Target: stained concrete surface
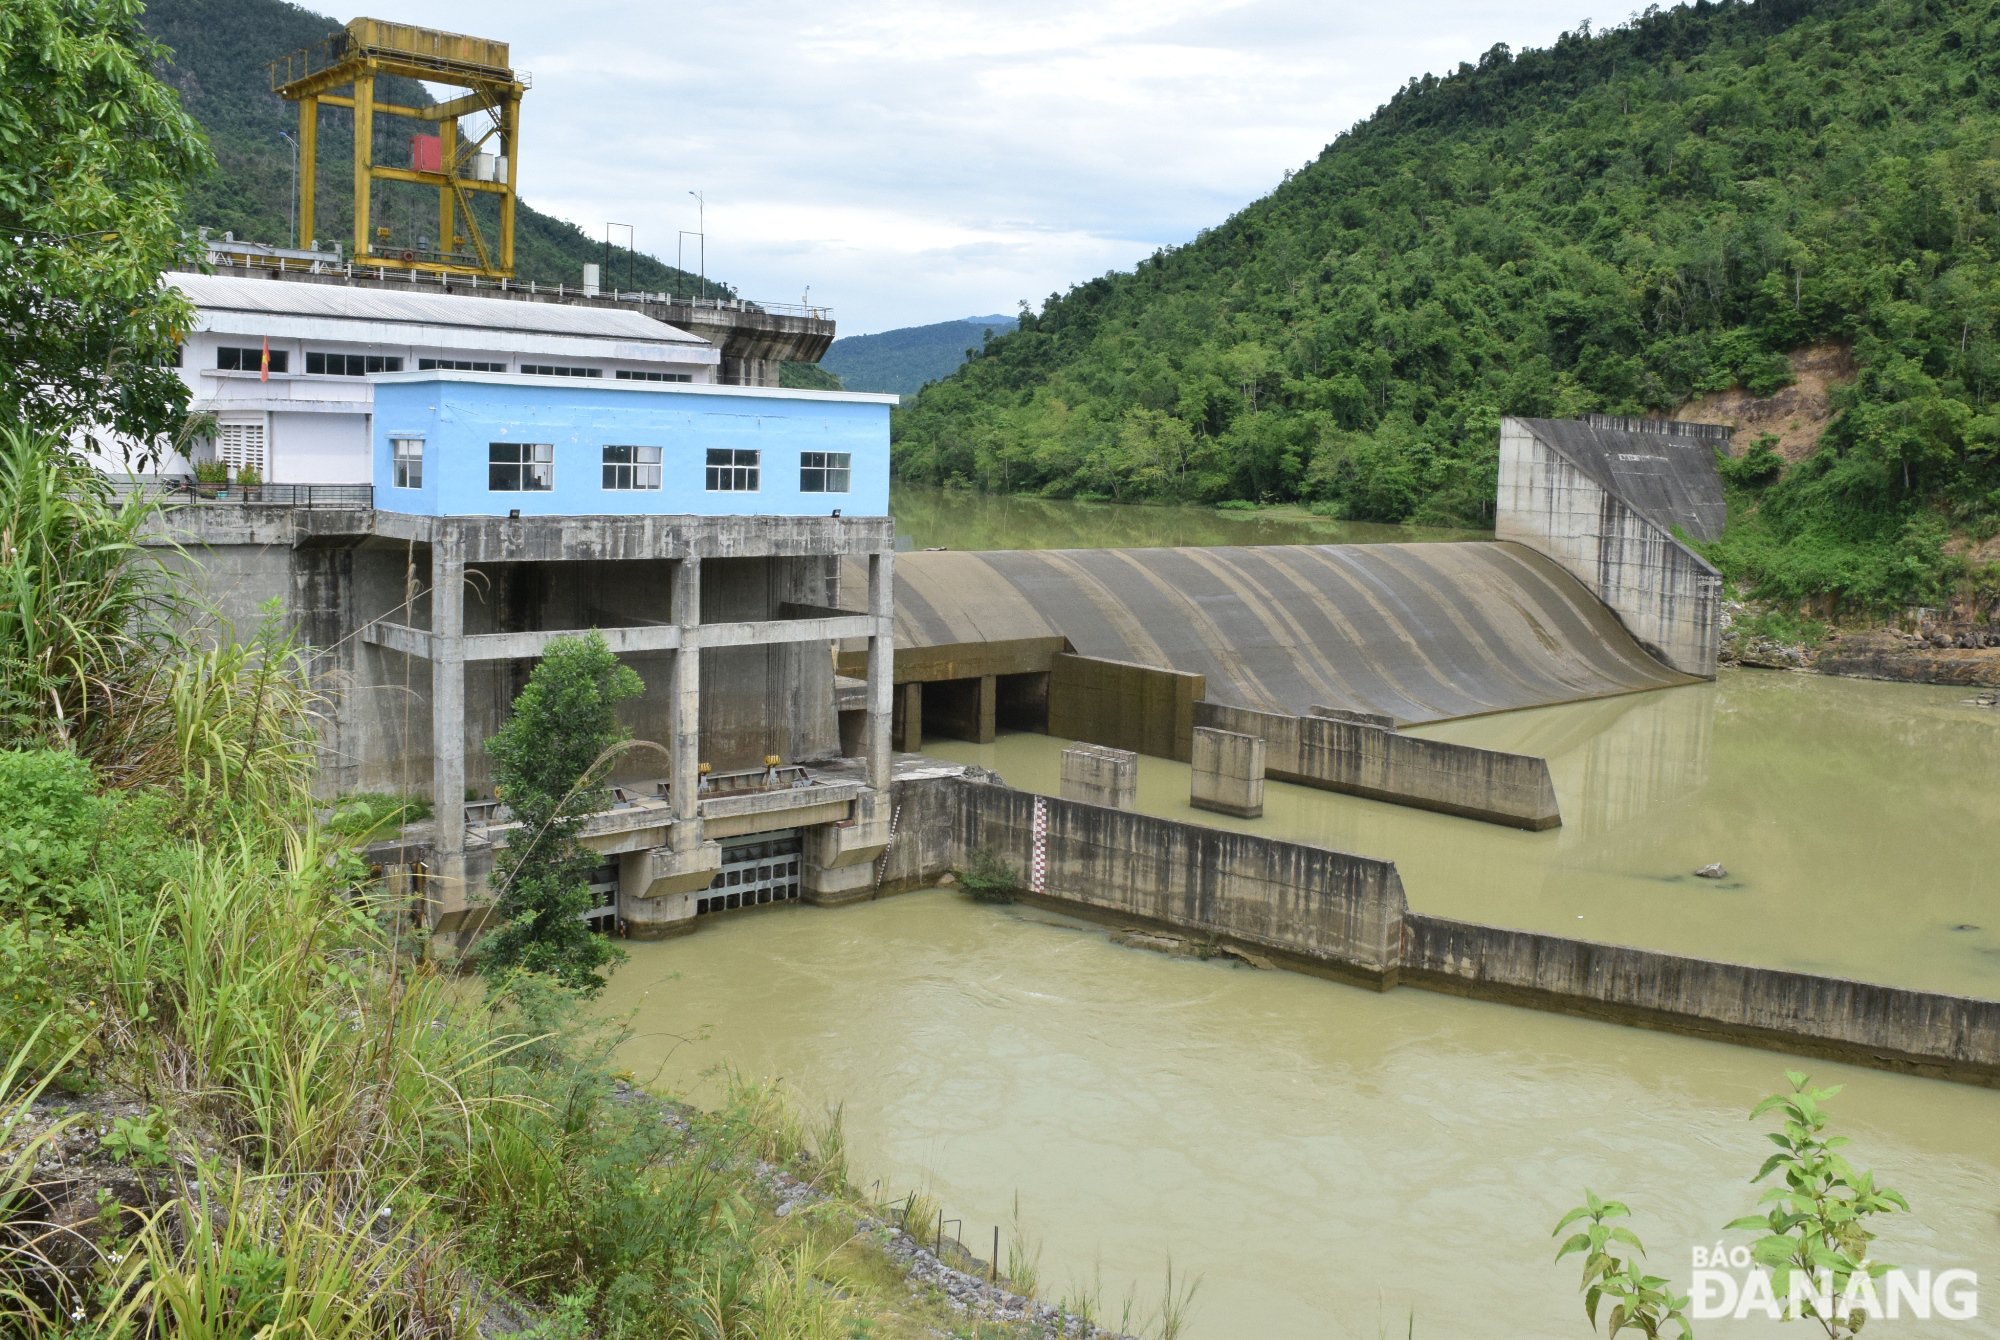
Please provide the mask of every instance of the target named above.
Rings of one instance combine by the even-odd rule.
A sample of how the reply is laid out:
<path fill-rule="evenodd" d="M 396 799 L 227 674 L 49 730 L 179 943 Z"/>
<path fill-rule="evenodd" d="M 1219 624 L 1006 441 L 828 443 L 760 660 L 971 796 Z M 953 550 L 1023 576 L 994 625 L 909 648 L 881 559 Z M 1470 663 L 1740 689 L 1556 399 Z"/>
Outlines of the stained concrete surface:
<path fill-rule="evenodd" d="M 1211 701 L 1299 715 L 1317 704 L 1380 714 L 1402 723 L 1424 722 L 1675 685 L 1690 679 L 1656 662 L 1584 586 L 1542 555 L 1515 544 L 1383 544 L 1339 546 L 913 553 L 899 556 L 896 571 L 897 654 L 1002 640 L 1065 637 L 1079 655 L 1204 675 Z"/>

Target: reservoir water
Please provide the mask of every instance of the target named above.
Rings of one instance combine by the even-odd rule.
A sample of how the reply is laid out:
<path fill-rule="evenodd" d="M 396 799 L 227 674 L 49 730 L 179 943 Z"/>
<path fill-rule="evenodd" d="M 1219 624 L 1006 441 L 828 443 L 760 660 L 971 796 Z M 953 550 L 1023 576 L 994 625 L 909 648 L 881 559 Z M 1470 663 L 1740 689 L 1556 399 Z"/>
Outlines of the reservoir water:
<path fill-rule="evenodd" d="M 892 507 L 900 546 L 920 549 L 939 547 L 964 550 L 1356 543 L 1491 540 L 1491 531 L 1388 525 L 1321 518 L 1297 507 L 1223 511 L 1210 507 L 1175 505 L 1138 505 L 990 495 L 898 483 L 892 487 Z"/>
<path fill-rule="evenodd" d="M 1750 963 L 2000 999 L 2000 711 L 1966 704 L 1969 690 L 1726 669 L 1715 683 L 1412 728 L 1411 733 L 1548 758 L 1563 816 L 1561 829 L 1530 833 L 1284 783 L 1267 784 L 1265 817 L 1243 821 L 1190 808 L 1187 764 L 1141 758 L 1138 807 L 1148 813 L 1312 843 L 1396 861 L 1412 909 L 1438 915 Z M 1012 786 L 1055 794 L 1063 741 L 1017 733 L 987 746 L 927 738 L 926 753 L 993 768 Z M 1713 861 L 1725 866 L 1729 878 L 1711 882 L 1690 873 Z"/>
<path fill-rule="evenodd" d="M 1587 1335 L 1572 1262 L 1553 1265 L 1552 1222 L 1589 1188 L 1630 1201 L 1658 1272 L 1686 1281 L 1691 1247 L 1709 1247 L 1758 1197 L 1748 1178 L 1769 1148 L 1747 1111 L 1793 1065 L 1848 1087 L 1832 1106 L 1853 1155 L 1913 1204 L 1886 1224 L 1876 1255 L 1909 1269 L 1978 1269 L 1986 1289 L 1979 1321 L 1881 1324 L 1884 1336 L 2000 1337 L 2000 1093 L 1403 989 L 1381 995 L 1312 978 L 1132 950 L 1063 917 L 932 890 L 835 911 L 783 905 L 709 918 L 690 938 L 633 946 L 602 1002 L 633 1025 L 621 1062 L 655 1085 L 713 1097 L 715 1066 L 783 1080 L 806 1105 L 841 1103 L 856 1180 L 935 1194 L 982 1256 L 1015 1203 L 1040 1242 L 1044 1297 L 1095 1291 L 1114 1320 L 1129 1289 L 1150 1310 L 1168 1258 L 1202 1279 L 1189 1334 L 1210 1340 Z M 1273 783 L 1263 821 L 1239 822 L 1188 810 L 1186 766 L 1142 759 L 1140 808 L 1396 859 L 1414 907 L 1447 915 L 1966 993 L 2000 996 L 2000 714 L 1962 705 L 1965 692 L 1744 672 L 1704 686 L 1427 727 L 1427 735 L 1548 756 L 1566 819 L 1562 830 L 1536 835 Z M 1332 523 L 1312 516 L 997 499 L 898 487 L 898 530 L 919 548 L 1354 542 L 1484 537 Z M 1014 786 L 1054 791 L 1060 741 L 1023 734 L 983 747 L 934 739 L 926 752 L 994 767 Z M 1701 1336 L 1801 1336 L 1807 1324 L 1709 1323 Z M 1717 886 L 1689 874 L 1711 860 L 1732 872 Z"/>

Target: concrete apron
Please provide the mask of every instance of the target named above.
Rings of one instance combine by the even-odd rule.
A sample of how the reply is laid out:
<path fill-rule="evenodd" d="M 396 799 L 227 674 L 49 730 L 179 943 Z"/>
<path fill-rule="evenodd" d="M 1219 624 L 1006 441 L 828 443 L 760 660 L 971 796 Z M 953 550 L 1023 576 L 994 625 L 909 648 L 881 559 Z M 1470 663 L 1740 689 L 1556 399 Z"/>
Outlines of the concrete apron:
<path fill-rule="evenodd" d="M 864 896 L 932 886 L 944 872 L 968 868 L 973 852 L 987 849 L 1021 875 L 1023 901 L 1108 924 L 1164 930 L 1244 951 L 1285 967 L 1380 990 L 1402 985 L 2000 1089 L 2000 1002 L 1896 988 L 1411 914 L 1393 863 L 1018 791 L 956 777 L 900 780 L 893 790 L 904 836 L 882 862 L 881 881 Z"/>

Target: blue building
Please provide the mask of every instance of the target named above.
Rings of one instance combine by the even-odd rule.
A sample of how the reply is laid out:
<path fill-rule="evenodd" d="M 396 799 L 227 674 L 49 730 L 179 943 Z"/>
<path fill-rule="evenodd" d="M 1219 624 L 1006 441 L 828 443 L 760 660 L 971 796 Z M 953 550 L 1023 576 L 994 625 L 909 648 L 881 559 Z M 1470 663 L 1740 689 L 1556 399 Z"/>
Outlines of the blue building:
<path fill-rule="evenodd" d="M 374 377 L 373 477 L 377 510 L 432 517 L 689 516 L 882 516 L 888 515 L 889 415 L 895 396 L 714 385 L 573 380 L 496 373 L 434 370 Z"/>

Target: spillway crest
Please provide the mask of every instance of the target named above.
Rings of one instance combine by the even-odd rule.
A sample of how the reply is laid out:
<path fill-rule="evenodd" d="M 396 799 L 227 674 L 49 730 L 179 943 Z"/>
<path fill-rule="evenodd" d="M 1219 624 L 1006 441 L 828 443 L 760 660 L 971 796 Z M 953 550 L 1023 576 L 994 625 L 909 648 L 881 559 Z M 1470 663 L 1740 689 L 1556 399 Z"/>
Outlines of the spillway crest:
<path fill-rule="evenodd" d="M 1315 704 L 1378 713 L 1410 724 L 1693 682 L 1651 657 L 1583 586 L 1543 556 L 1514 543 L 1464 543 L 907 553 L 896 561 L 896 640 L 899 648 L 933 648 L 1025 638 L 1064 636 L 1079 654 L 1204 674 L 1210 700 L 1299 715 Z"/>

